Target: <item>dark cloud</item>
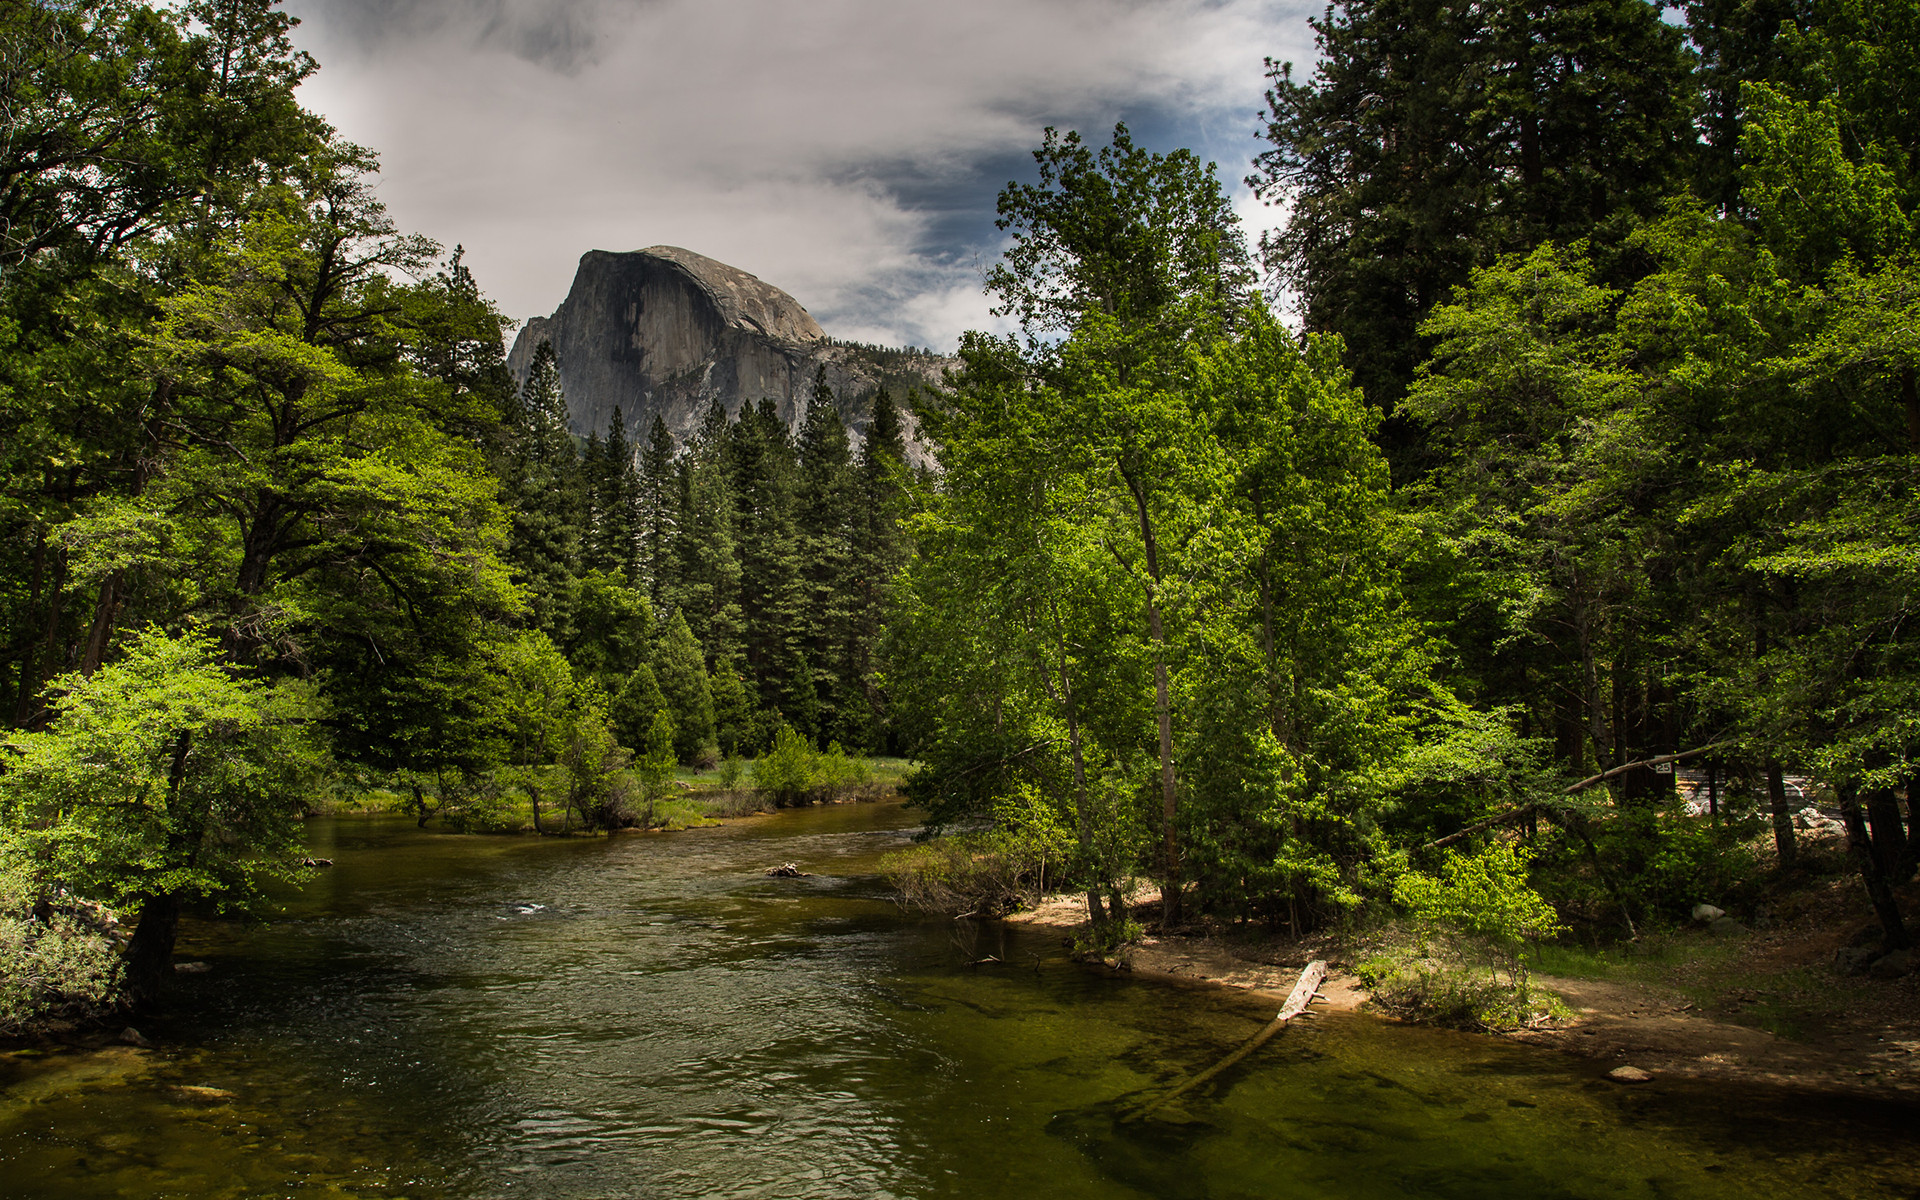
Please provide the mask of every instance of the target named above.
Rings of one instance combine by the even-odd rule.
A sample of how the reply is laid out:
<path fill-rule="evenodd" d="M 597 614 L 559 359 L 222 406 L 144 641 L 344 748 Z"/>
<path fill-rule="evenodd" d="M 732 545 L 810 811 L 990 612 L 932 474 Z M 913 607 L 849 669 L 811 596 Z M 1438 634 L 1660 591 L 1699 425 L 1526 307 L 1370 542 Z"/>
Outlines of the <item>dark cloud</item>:
<path fill-rule="evenodd" d="M 328 0 L 323 7 L 305 5 L 308 20 L 326 41 L 346 53 L 385 58 L 401 57 L 412 44 L 424 39 L 460 41 L 475 51 L 498 50 L 560 74 L 573 74 L 594 64 L 604 28 L 621 18 L 621 9 L 639 7 L 638 3 L 619 4 L 606 0 Z"/>
<path fill-rule="evenodd" d="M 1155 149 L 1186 145 L 1218 159 L 1229 184 L 1244 174 L 1262 89 L 1261 56 L 1310 59 L 1306 0 L 969 0 L 966 4 L 879 0 L 288 0 L 305 23 L 298 36 L 324 66 L 303 94 L 350 137 L 383 152 L 382 194 L 401 223 L 466 248 L 482 284 L 515 316 L 549 311 L 564 293 L 581 252 L 676 243 L 742 267 L 794 293 L 836 336 L 950 346 L 963 328 L 990 323 L 979 279 L 1000 248 L 993 198 L 1008 178 L 1029 178 L 1042 126 L 1075 127 L 1101 138 L 1122 117 Z"/>

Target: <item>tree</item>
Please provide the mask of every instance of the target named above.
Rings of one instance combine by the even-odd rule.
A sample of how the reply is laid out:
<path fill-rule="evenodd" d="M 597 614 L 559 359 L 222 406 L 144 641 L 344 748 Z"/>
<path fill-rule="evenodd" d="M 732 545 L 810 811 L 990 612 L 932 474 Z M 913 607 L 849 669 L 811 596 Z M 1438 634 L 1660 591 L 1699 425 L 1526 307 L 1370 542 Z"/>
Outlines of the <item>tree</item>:
<path fill-rule="evenodd" d="M 696 763 L 715 758 L 714 703 L 700 645 L 694 637 L 682 613 L 676 609 L 655 640 L 652 657 L 652 670 L 675 728 L 675 748 L 681 762 Z"/>
<path fill-rule="evenodd" d="M 804 594 L 802 646 L 812 673 L 822 740 L 867 745 L 867 701 L 856 668 L 863 631 L 855 622 L 857 596 L 853 562 L 855 501 L 850 445 L 834 394 L 821 370 L 797 446 L 798 470 L 794 508 Z"/>
<path fill-rule="evenodd" d="M 728 454 L 733 505 L 733 532 L 739 558 L 739 606 L 741 633 L 741 665 L 760 704 L 810 737 L 818 734 L 819 702 L 805 647 L 807 595 L 801 569 L 801 548 L 793 511 L 796 464 L 789 433 L 769 401 L 757 407 L 744 406 L 729 433 Z"/>
<path fill-rule="evenodd" d="M 696 437 L 675 463 L 676 496 L 671 555 L 672 586 L 661 585 L 672 607 L 678 607 L 697 641 L 705 648 L 710 666 L 731 658 L 739 649 L 743 621 L 740 597 L 742 569 L 737 547 L 734 491 L 731 477 L 728 417 L 717 399 L 710 406 Z"/>
<path fill-rule="evenodd" d="M 1270 64 L 1265 150 L 1249 182 L 1266 200 L 1289 204 L 1286 224 L 1261 247 L 1277 282 L 1298 297 L 1308 330 L 1341 334 L 1362 391 L 1391 416 L 1426 352 L 1418 326 L 1476 268 L 1549 239 L 1591 238 L 1605 274 L 1623 283 L 1632 265 L 1618 256 L 1625 235 L 1686 183 L 1692 139 L 1688 59 L 1679 30 L 1662 22 L 1657 7 L 1638 0 L 1580 0 L 1543 6 L 1513 3 L 1466 7 L 1425 0 L 1360 0 L 1335 6 L 1314 23 L 1320 55 L 1310 82 L 1294 82 L 1290 64 Z M 1390 420 L 1382 433 L 1399 475 L 1416 474 L 1421 461 L 1413 428 Z"/>
<path fill-rule="evenodd" d="M 559 383 L 556 357 L 550 343 L 543 340 L 536 351 L 520 396 L 517 426 L 513 433 L 503 483 L 512 523 L 508 554 L 514 566 L 514 581 L 529 591 L 535 627 L 564 640 L 572 627 L 568 603 L 573 579 L 579 573 L 583 525 L 576 456 L 568 429 L 566 402 Z"/>
<path fill-rule="evenodd" d="M 649 664 L 642 663 L 634 669 L 614 696 L 609 708 L 609 720 L 621 744 L 637 751 L 643 751 L 648 748 L 655 715 L 662 712 L 670 713 L 668 703 Z"/>
<path fill-rule="evenodd" d="M 300 800 L 322 755 L 315 718 L 322 713 L 312 687 L 293 680 L 272 686 L 222 658 L 219 639 L 201 632 L 170 637 L 151 627 L 129 638 L 123 657 L 88 676 L 63 676 L 53 719 L 46 731 L 15 734 L 5 745 L 16 756 L 0 783 L 9 840 L 22 845 L 48 895 L 57 889 L 139 907 L 141 916 L 127 951 L 127 983 L 136 1002 L 151 1003 L 168 974 L 181 905 L 201 899 L 226 909 L 249 900 L 261 875 L 296 875 L 302 829 Z"/>
<path fill-rule="evenodd" d="M 638 487 L 637 518 L 640 543 L 640 585 L 645 588 L 655 611 L 664 611 L 675 588 L 672 554 L 678 513 L 677 486 L 672 438 L 661 415 L 656 414 L 642 453 Z"/>
<path fill-rule="evenodd" d="M 867 432 L 854 471 L 853 529 L 849 558 L 849 618 L 857 635 L 851 646 L 853 682 L 860 688 L 861 712 L 867 734 L 864 745 L 873 747 L 894 737 L 879 671 L 878 650 L 889 613 L 894 581 L 911 557 L 911 545 L 901 523 L 906 516 L 909 478 L 904 437 L 899 412 L 884 386 L 873 395 Z"/>
<path fill-rule="evenodd" d="M 1214 172 L 1185 150 L 1157 156 L 1135 146 L 1124 126 L 1118 126 L 1111 146 L 1094 152 L 1075 134 L 1049 134 L 1036 154 L 1040 183 L 1009 186 L 1000 196 L 998 226 L 1013 233 L 1013 244 L 987 281 L 1000 303 L 996 311 L 1019 320 L 1029 353 L 1066 411 L 1059 417 L 1082 427 L 1118 488 L 1108 546 L 1138 594 L 1152 667 L 1159 773 L 1163 920 L 1171 926 L 1180 915 L 1180 862 L 1171 678 L 1174 634 L 1167 629 L 1171 582 L 1182 577 L 1168 557 L 1179 546 L 1199 552 L 1193 533 L 1204 525 L 1208 494 L 1222 486 L 1221 463 L 1206 439 L 1191 436 L 1197 425 L 1184 393 L 1184 348 L 1221 330 L 1247 305 L 1253 278 L 1244 241 Z"/>
<path fill-rule="evenodd" d="M 623 416 L 617 405 L 595 466 L 583 468 L 592 492 L 593 528 L 587 560 L 591 567 L 615 573 L 630 585 L 638 586 L 640 571 L 640 483 L 634 462 L 633 449 L 627 440 Z"/>

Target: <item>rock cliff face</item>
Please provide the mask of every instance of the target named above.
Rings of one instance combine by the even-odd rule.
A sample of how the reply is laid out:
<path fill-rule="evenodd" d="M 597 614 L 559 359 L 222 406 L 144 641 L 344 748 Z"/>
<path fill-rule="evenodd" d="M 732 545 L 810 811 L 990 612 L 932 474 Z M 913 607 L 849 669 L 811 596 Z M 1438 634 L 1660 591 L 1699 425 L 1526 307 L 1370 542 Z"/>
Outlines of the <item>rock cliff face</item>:
<path fill-rule="evenodd" d="M 734 416 L 742 405 L 770 398 L 792 428 L 803 422 L 817 371 L 822 370 L 841 398 L 842 414 L 857 441 L 865 429 L 872 393 L 884 384 L 899 398 L 907 386 L 940 385 L 942 369 L 957 365 L 954 359 L 918 352 L 888 351 L 831 341 L 804 308 L 788 294 L 743 271 L 678 247 L 658 246 L 625 254 L 593 250 L 582 257 L 570 293 L 553 316 L 526 321 L 507 360 L 522 383 L 541 340 L 553 343 L 574 432 L 605 431 L 617 406 L 633 442 L 643 442 L 655 415 L 661 415 L 678 443 L 692 433 L 715 398 Z M 909 428 L 911 457 L 923 461 L 926 455 L 912 435 L 912 415 L 903 413 Z"/>

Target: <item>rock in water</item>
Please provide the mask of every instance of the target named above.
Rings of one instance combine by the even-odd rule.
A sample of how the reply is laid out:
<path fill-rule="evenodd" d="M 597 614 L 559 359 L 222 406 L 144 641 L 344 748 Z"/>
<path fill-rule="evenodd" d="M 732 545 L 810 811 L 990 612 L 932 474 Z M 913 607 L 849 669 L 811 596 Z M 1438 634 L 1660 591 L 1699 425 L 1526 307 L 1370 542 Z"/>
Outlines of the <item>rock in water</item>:
<path fill-rule="evenodd" d="M 1628 1065 L 1615 1068 L 1608 1073 L 1608 1078 L 1620 1083 L 1642 1083 L 1651 1081 L 1653 1077 L 1651 1073 L 1639 1068 Z"/>
<path fill-rule="evenodd" d="M 581 258 L 570 292 L 553 316 L 526 321 L 508 359 L 517 381 L 524 381 L 540 341 L 552 342 L 574 433 L 605 432 L 615 408 L 621 409 L 630 441 L 644 445 L 655 414 L 662 416 L 678 444 L 686 442 L 715 398 L 733 416 L 743 404 L 769 399 L 791 428 L 802 423 L 818 370 L 840 396 L 843 417 L 856 441 L 864 434 L 872 393 L 885 384 L 900 403 L 907 386 L 936 386 L 956 360 L 921 351 L 893 351 L 833 342 L 794 297 L 746 272 L 676 246 L 658 246 L 631 252 L 590 251 Z M 912 415 L 901 404 L 911 458 L 923 463 L 927 456 L 915 440 Z"/>

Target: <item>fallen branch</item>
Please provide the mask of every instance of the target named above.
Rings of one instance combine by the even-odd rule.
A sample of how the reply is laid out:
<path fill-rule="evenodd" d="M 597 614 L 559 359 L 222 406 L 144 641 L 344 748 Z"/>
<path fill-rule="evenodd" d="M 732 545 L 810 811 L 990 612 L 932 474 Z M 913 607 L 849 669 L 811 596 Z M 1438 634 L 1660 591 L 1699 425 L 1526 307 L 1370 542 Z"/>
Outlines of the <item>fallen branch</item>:
<path fill-rule="evenodd" d="M 1735 744 L 1730 741 L 1725 741 L 1674 754 L 1623 764 L 1587 778 L 1565 788 L 1562 794 L 1573 795 L 1599 783 L 1612 779 L 1633 770 L 1673 763 L 1702 755 Z M 1490 828 L 1524 817 L 1540 809 L 1539 803 L 1528 803 L 1486 819 L 1419 847 L 1420 851 L 1442 848 Z"/>
<path fill-rule="evenodd" d="M 1178 1097 L 1207 1081 L 1246 1057 L 1285 1027 L 1287 1023 L 1303 1014 L 1316 995 L 1327 973 L 1327 962 L 1316 959 L 1304 968 L 1295 986 L 1275 1018 L 1246 1043 L 1210 1068 L 1176 1087 L 1126 1120 L 1135 1121 L 1143 1120 Z"/>
<path fill-rule="evenodd" d="M 1573 795 L 1594 785 L 1611 779 L 1633 770 L 1678 762 L 1736 744 L 1732 741 L 1724 741 L 1678 753 L 1620 765 L 1582 780 L 1566 788 L 1563 794 Z"/>

